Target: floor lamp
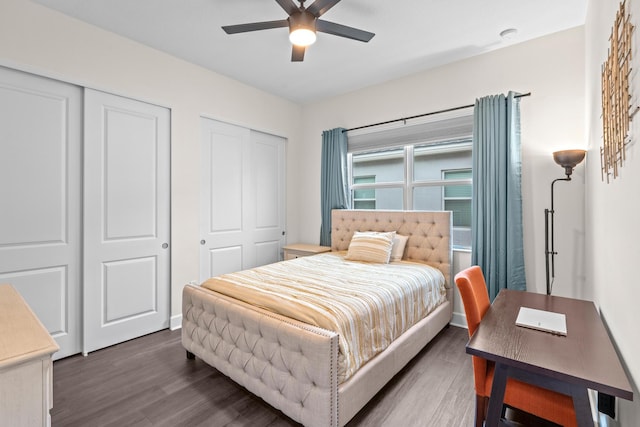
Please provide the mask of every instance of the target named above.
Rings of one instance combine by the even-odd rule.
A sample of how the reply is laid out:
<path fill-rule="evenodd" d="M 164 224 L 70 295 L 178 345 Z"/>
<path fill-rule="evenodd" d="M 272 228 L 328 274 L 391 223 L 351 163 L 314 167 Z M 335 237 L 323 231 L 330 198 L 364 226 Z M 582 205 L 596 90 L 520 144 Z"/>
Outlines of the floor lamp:
<path fill-rule="evenodd" d="M 575 166 L 579 164 L 585 158 L 586 150 L 565 150 L 552 153 L 555 162 L 565 169 L 566 177 L 553 180 L 551 184 L 551 209 L 545 209 L 545 246 L 546 268 L 546 289 L 547 295 L 551 295 L 553 281 L 555 277 L 554 258 L 556 254 L 554 246 L 554 184 L 558 181 L 571 181 L 571 175 Z"/>

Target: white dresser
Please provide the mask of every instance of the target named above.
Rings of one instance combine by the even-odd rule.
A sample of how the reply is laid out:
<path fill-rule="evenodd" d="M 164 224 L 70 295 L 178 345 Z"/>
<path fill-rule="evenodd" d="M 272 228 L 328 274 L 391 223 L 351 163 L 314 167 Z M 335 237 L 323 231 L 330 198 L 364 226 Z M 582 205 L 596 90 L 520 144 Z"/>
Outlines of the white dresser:
<path fill-rule="evenodd" d="M 0 290 L 0 425 L 16 427 L 51 426 L 50 412 L 53 404 L 52 390 L 53 372 L 52 354 L 58 351 L 59 347 L 17 291 L 11 285 L 1 284 Z"/>

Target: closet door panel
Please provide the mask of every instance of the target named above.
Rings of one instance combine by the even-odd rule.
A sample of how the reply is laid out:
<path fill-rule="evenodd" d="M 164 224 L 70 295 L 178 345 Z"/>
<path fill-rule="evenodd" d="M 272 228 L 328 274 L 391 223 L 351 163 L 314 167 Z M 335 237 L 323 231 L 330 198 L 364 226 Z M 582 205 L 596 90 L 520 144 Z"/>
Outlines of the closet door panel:
<path fill-rule="evenodd" d="M 206 158 L 209 160 L 210 172 L 208 183 L 210 190 L 209 205 L 210 222 L 210 233 L 237 233 L 242 231 L 242 205 L 241 201 L 243 169 L 242 164 L 244 146 L 248 133 L 241 129 L 237 133 L 210 135 L 209 148 Z M 219 206 L 224 206 L 224 209 L 218 209 Z M 224 183 L 224 185 L 216 185 L 216 183 Z"/>
<path fill-rule="evenodd" d="M 285 229 L 284 206 L 285 171 L 284 156 L 284 140 L 279 137 L 256 131 L 251 131 L 251 157 L 252 161 L 251 192 L 255 198 L 253 203 L 249 205 L 254 211 L 254 216 L 252 237 L 255 250 L 255 265 L 262 265 L 272 263 L 281 260 L 280 252 L 285 238 L 283 233 Z"/>
<path fill-rule="evenodd" d="M 156 128 L 158 124 L 155 116 L 138 115 L 111 107 L 104 107 L 104 128 L 103 142 L 104 158 L 103 168 L 105 217 L 103 240 L 108 241 L 142 239 L 153 239 L 158 237 L 157 222 L 156 218 L 158 203 L 157 196 L 159 148 Z"/>
<path fill-rule="evenodd" d="M 23 296 L 61 348 L 53 357 L 60 358 L 79 352 L 81 348 L 80 317 L 81 169 L 82 92 L 79 87 L 22 72 L 0 67 L 0 282 L 12 283 Z"/>
<path fill-rule="evenodd" d="M 5 183 L 13 185 L 3 185 L 0 195 L 4 207 L 0 212 L 0 244 L 16 246 L 22 244 L 55 244 L 66 243 L 67 232 L 67 160 L 66 128 L 67 116 L 66 112 L 67 98 L 44 92 L 33 92 L 17 87 L 0 87 L 0 105 L 3 123 L 0 129 L 4 154 L 0 160 L 0 172 Z M 38 126 L 33 126 L 29 121 L 38 119 Z"/>
<path fill-rule="evenodd" d="M 147 257 L 138 259 L 107 262 L 103 262 L 103 279 L 105 300 L 104 305 L 104 321 L 107 325 L 143 314 L 151 314 L 158 311 L 156 289 L 157 283 L 156 274 L 157 268 L 156 257 Z"/>
<path fill-rule="evenodd" d="M 65 297 L 68 293 L 68 268 L 64 266 L 56 266 L 48 268 L 37 268 L 2 275 L 0 282 L 12 284 L 25 300 L 51 335 L 55 338 L 65 336 L 68 329 L 68 313 L 70 308 Z M 76 352 L 81 351 L 78 347 Z"/>
<path fill-rule="evenodd" d="M 201 281 L 213 276 L 241 270 L 247 261 L 244 245 L 244 229 L 246 221 L 247 211 L 242 201 L 245 196 L 244 183 L 248 165 L 246 159 L 248 155 L 250 133 L 247 128 L 203 118 L 202 123 L 201 160 L 202 181 L 201 190 L 201 215 L 200 228 L 201 232 L 200 275 Z"/>
<path fill-rule="evenodd" d="M 92 90 L 85 90 L 85 153 L 84 206 L 85 216 L 84 249 L 84 353 L 169 327 L 170 284 L 170 251 L 169 247 L 170 227 L 170 114 L 168 109 L 138 101 Z"/>
<path fill-rule="evenodd" d="M 231 272 L 239 271 L 243 269 L 242 258 L 242 246 L 231 246 L 233 247 L 210 248 L 205 249 L 204 256 L 209 258 L 205 259 L 204 266 L 207 269 L 205 274 L 200 276 L 207 278 L 216 276 Z M 207 279 L 202 279 L 203 281 Z"/>

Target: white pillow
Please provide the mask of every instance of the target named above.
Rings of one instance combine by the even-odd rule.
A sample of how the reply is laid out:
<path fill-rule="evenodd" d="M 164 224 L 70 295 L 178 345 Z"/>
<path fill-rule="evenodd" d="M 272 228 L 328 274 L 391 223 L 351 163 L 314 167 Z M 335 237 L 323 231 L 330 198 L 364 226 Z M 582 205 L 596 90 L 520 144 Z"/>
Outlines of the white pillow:
<path fill-rule="evenodd" d="M 409 236 L 407 236 L 396 234 L 393 240 L 392 250 L 391 252 L 390 261 L 400 261 L 403 256 L 405 247 L 408 240 Z"/>
<path fill-rule="evenodd" d="M 345 259 L 353 261 L 360 261 L 376 263 L 388 263 L 390 258 L 393 241 L 395 236 L 395 232 L 355 232 L 349 245 L 348 251 Z"/>

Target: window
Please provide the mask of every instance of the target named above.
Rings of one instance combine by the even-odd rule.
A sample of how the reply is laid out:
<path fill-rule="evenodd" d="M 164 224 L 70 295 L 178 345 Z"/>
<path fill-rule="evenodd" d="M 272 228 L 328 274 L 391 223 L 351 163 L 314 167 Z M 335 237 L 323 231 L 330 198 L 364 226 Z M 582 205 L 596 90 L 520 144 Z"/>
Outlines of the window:
<path fill-rule="evenodd" d="M 354 188 L 353 193 L 353 209 L 376 209 L 376 196 L 374 188 L 364 188 L 359 190 Z M 370 184 L 376 182 L 376 175 L 369 175 L 367 176 L 354 176 L 353 181 L 354 187 L 360 184 Z"/>
<path fill-rule="evenodd" d="M 473 115 L 467 109 L 440 113 L 411 120 L 413 124 L 389 122 L 375 129 L 367 127 L 350 131 L 348 141 L 348 163 L 352 208 L 363 208 L 397 210 L 451 210 L 453 214 L 453 246 L 459 248 L 471 248 L 471 209 L 472 163 L 471 138 L 473 131 Z"/>
<path fill-rule="evenodd" d="M 469 181 L 469 184 L 451 185 L 444 186 L 443 197 L 443 209 L 449 211 L 453 211 L 453 242 L 454 246 L 463 247 L 471 247 L 471 217 L 472 195 L 472 187 L 471 183 L 472 173 L 472 169 L 462 169 L 460 170 L 447 170 L 443 171 L 443 177 L 445 181 L 448 180 L 459 182 Z"/>
<path fill-rule="evenodd" d="M 369 205 L 373 205 L 372 209 L 387 209 L 396 210 L 403 209 L 404 161 L 404 149 L 395 149 L 371 153 L 367 153 L 350 156 L 350 167 L 352 179 L 351 184 L 353 208 L 356 208 L 356 203 L 360 194 L 365 191 L 374 199 Z M 362 182 L 356 182 L 355 177 L 367 177 L 367 176 L 376 178 L 368 183 Z"/>
<path fill-rule="evenodd" d="M 445 187 L 443 197 L 444 210 L 448 210 L 453 212 L 453 227 L 471 227 L 471 205 L 472 191 L 471 184 L 464 184 L 460 185 L 450 185 Z M 454 171 L 449 170 L 442 173 L 445 180 L 470 180 L 472 176 L 471 169 L 465 169 Z"/>
<path fill-rule="evenodd" d="M 362 153 L 349 153 L 349 162 L 353 208 L 425 210 L 449 210 L 453 212 L 453 246 L 460 248 L 471 248 L 471 138 L 460 139 L 407 145 L 403 147 Z"/>

